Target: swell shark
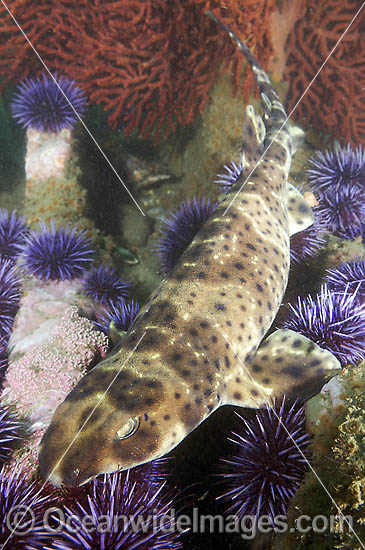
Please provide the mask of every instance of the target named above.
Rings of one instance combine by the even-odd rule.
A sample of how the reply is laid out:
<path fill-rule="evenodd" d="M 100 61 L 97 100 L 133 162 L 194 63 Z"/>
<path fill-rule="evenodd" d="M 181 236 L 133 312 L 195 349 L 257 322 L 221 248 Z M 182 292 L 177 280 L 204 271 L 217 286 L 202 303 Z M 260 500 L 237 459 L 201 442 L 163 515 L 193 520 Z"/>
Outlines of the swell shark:
<path fill-rule="evenodd" d="M 304 229 L 314 222 L 311 210 L 298 192 L 287 182 L 292 156 L 292 142 L 285 110 L 268 76 L 244 43 L 225 27 L 230 36 L 247 59 L 255 74 L 261 95 L 262 117 L 249 104 L 243 113 L 242 173 L 172 270 L 143 308 L 112 354 L 86 374 L 57 409 L 40 445 L 39 462 L 41 475 L 55 485 L 80 485 L 99 474 L 133 467 L 167 454 L 219 407 L 227 404 L 256 408 L 283 396 L 305 400 L 318 392 L 325 382 L 340 371 L 340 364 L 332 355 L 303 336 L 288 330 L 277 330 L 264 340 L 281 304 L 289 275 L 289 239 L 291 234 Z"/>

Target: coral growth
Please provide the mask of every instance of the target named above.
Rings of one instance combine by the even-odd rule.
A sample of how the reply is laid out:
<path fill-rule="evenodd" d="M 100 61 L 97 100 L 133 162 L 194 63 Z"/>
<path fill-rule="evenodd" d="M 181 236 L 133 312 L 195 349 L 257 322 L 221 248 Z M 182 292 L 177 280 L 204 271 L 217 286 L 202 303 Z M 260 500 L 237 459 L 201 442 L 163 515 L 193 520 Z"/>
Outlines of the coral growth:
<path fill-rule="evenodd" d="M 19 359 L 11 361 L 4 380 L 3 398 L 6 402 L 15 403 L 16 407 L 29 421 L 32 426 L 41 429 L 48 425 L 54 411 L 85 373 L 87 368 L 92 366 L 101 358 L 105 357 L 108 350 L 108 341 L 105 335 L 95 330 L 92 323 L 88 320 L 80 317 L 75 307 L 70 307 L 66 311 L 51 338 L 47 341 L 33 348 Z"/>
<path fill-rule="evenodd" d="M 243 57 L 223 31 L 205 15 L 205 10 L 210 9 L 253 47 L 261 63 L 266 66 L 271 52 L 270 31 L 270 15 L 276 6 L 274 0 L 259 3 L 255 0 L 228 0 L 222 8 L 213 0 L 187 0 L 182 4 L 178 2 L 131 0 L 121 2 L 114 0 L 96 0 L 92 3 L 82 0 L 75 7 L 67 1 L 55 1 L 15 0 L 10 7 L 42 58 L 50 66 L 76 80 L 90 96 L 91 101 L 103 104 L 109 115 L 108 120 L 112 127 L 123 125 L 128 134 L 135 128 L 143 137 L 155 132 L 157 136 L 164 127 L 165 136 L 174 131 L 176 124 L 185 125 L 191 123 L 197 113 L 202 111 L 209 98 L 209 92 L 223 61 L 227 66 L 230 61 L 236 90 L 244 62 Z M 39 62 L 8 14 L 3 10 L 0 38 L 0 72 L 8 75 L 8 57 L 12 57 L 11 79 L 23 79 L 39 71 Z M 246 100 L 253 81 L 251 71 L 245 81 L 243 90 Z M 83 51 L 82 59 L 75 52 Z"/>
<path fill-rule="evenodd" d="M 44 132 L 50 132 L 57 133 L 65 128 L 72 128 L 78 120 L 84 114 L 86 106 L 86 97 L 79 87 L 75 85 L 75 82 L 66 77 L 58 77 L 56 73 L 52 78 L 43 75 L 43 79 L 39 78 L 35 79 L 27 79 L 18 86 L 11 103 L 11 109 L 13 117 L 20 123 L 23 128 L 32 128 Z"/>
<path fill-rule="evenodd" d="M 320 517 L 331 521 L 331 528 L 318 531 L 311 529 L 305 533 L 291 528 L 284 534 L 279 535 L 271 548 L 278 550 L 290 548 L 301 550 L 315 549 L 362 550 L 365 533 L 364 515 L 365 507 L 364 491 L 365 483 L 365 420 L 364 416 L 365 404 L 364 400 L 365 388 L 364 363 L 346 370 L 340 375 L 342 390 L 342 403 L 340 408 L 330 408 L 320 416 L 316 415 L 316 420 L 312 427 L 314 432 L 313 445 L 313 468 L 289 505 L 288 516 L 289 527 L 294 526 L 298 516 L 313 518 Z"/>
<path fill-rule="evenodd" d="M 305 14 L 295 25 L 289 36 L 286 46 L 287 58 L 285 76 L 290 85 L 288 95 L 289 103 L 288 112 L 300 101 L 293 114 L 294 118 L 311 126 L 323 133 L 329 133 L 339 139 L 361 144 L 365 137 L 364 95 L 363 90 L 365 79 L 365 66 L 363 62 L 363 53 L 365 45 L 365 36 L 363 30 L 363 15 L 361 14 L 349 25 L 360 6 L 359 0 L 346 0 L 342 2 L 335 0 L 326 0 L 322 2 L 307 0 Z M 308 90 L 306 89 L 325 60 L 326 63 Z M 341 37 L 341 40 L 337 48 L 332 52 L 333 47 Z"/>

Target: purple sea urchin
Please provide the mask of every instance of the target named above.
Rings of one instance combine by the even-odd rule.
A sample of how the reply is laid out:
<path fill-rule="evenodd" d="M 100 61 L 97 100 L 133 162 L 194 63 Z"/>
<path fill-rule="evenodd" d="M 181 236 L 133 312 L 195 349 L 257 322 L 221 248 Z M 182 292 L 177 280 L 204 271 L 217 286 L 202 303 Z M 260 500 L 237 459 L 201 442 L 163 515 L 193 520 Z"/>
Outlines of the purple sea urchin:
<path fill-rule="evenodd" d="M 23 128 L 32 128 L 44 132 L 52 132 L 56 133 L 65 128 L 73 128 L 78 119 L 75 110 L 80 117 L 84 114 L 86 107 L 86 97 L 83 91 L 76 85 L 74 81 L 66 77 L 58 77 L 55 73 L 54 78 L 45 76 L 34 79 L 27 79 L 19 85 L 11 103 L 11 109 L 13 117 L 16 118 Z M 69 105 L 72 104 L 73 108 Z"/>
<path fill-rule="evenodd" d="M 194 198 L 193 200 L 182 204 L 176 212 L 171 213 L 169 217 L 162 219 L 161 236 L 155 247 L 155 249 L 159 255 L 161 268 L 164 274 L 167 274 L 174 266 L 180 257 L 190 244 L 200 229 L 215 210 L 217 205 L 209 199 L 201 198 Z"/>
<path fill-rule="evenodd" d="M 27 232 L 25 220 L 22 216 L 18 216 L 14 211 L 10 214 L 6 211 L 0 208 L 0 258 L 13 260 L 20 254 L 23 242 Z"/>
<path fill-rule="evenodd" d="M 113 304 L 95 324 L 103 332 L 108 335 L 109 331 L 110 323 L 114 323 L 115 327 L 120 331 L 127 331 L 133 322 L 140 309 L 139 303 L 133 300 L 126 302 L 121 302 L 117 304 Z"/>
<path fill-rule="evenodd" d="M 11 468 L 4 465 L 0 472 L 0 545 L 13 550 L 22 550 L 26 549 L 39 550 L 43 549 L 46 543 L 50 541 L 51 536 L 44 526 L 43 522 L 45 510 L 52 500 L 52 496 L 48 494 L 39 492 L 39 486 L 35 483 L 29 484 L 23 471 L 18 467 Z"/>
<path fill-rule="evenodd" d="M 6 371 L 8 367 L 8 357 L 7 342 L 7 338 L 3 336 L 4 337 L 0 337 L 0 389 L 1 389 L 4 376 Z"/>
<path fill-rule="evenodd" d="M 296 306 L 289 304 L 290 312 L 288 317 L 284 324 L 284 327 L 302 334 L 323 348 L 333 353 L 343 366 L 356 363 L 365 358 L 365 304 L 358 303 L 357 296 L 357 291 L 346 289 L 341 293 L 332 292 L 325 284 L 314 300 L 310 295 L 304 299 L 299 298 Z"/>
<path fill-rule="evenodd" d="M 365 259 L 360 260 L 356 260 L 344 263 L 332 270 L 327 270 L 327 274 L 325 280 L 329 289 L 339 293 L 345 293 L 348 288 L 350 292 L 356 292 L 357 300 L 364 302 L 365 300 Z"/>
<path fill-rule="evenodd" d="M 8 460 L 12 452 L 12 443 L 19 439 L 20 428 L 21 424 L 17 415 L 13 409 L 8 406 L 4 406 L 0 405 L 0 464 Z"/>
<path fill-rule="evenodd" d="M 11 260 L 0 260 L 0 339 L 7 339 L 11 331 L 15 315 L 16 314 L 20 297 L 20 283 L 15 266 Z"/>
<path fill-rule="evenodd" d="M 117 304 L 127 296 L 127 289 L 131 286 L 131 282 L 124 281 L 120 278 L 115 269 L 107 266 L 102 265 L 97 268 L 92 269 L 90 273 L 86 276 L 83 287 L 86 295 L 90 296 L 94 301 L 108 306 L 112 306 Z"/>
<path fill-rule="evenodd" d="M 236 452 L 230 459 L 222 459 L 226 466 L 226 472 L 222 474 L 223 481 L 229 485 L 229 490 L 219 497 L 229 502 L 228 512 L 237 516 L 240 520 L 245 516 L 257 517 L 268 516 L 274 521 L 275 516 L 282 514 L 286 515 L 287 504 L 298 488 L 308 468 L 309 453 L 308 449 L 309 437 L 305 429 L 304 407 L 299 408 L 295 402 L 288 410 L 285 406 L 285 398 L 279 406 L 269 406 L 257 412 L 255 418 L 246 420 L 236 413 L 243 424 L 242 430 L 238 433 L 233 432 L 233 437 L 229 439 L 235 446 Z"/>
<path fill-rule="evenodd" d="M 142 484 L 134 480 L 134 469 L 126 472 L 117 472 L 92 481 L 89 495 L 86 502 L 81 503 L 77 502 L 72 505 L 64 507 L 66 522 L 62 524 L 62 532 L 55 536 L 51 548 L 57 550 L 86 549 L 97 548 L 101 550 L 145 550 L 149 549 L 160 550 L 177 550 L 181 548 L 181 535 L 171 514 L 173 502 L 171 493 L 162 495 L 161 490 L 163 486 L 152 490 L 148 479 Z M 93 529 L 85 528 L 84 517 L 89 517 Z"/>
<path fill-rule="evenodd" d="M 240 175 L 241 175 L 242 171 L 242 165 L 240 164 L 237 165 L 232 161 L 230 166 L 224 165 L 227 173 L 219 174 L 218 173 L 217 178 L 221 178 L 216 180 L 215 179 L 215 183 L 219 183 L 223 192 L 228 192 L 237 180 Z"/>
<path fill-rule="evenodd" d="M 52 221 L 50 229 L 48 229 L 43 222 L 39 231 L 31 231 L 27 238 L 23 248 L 23 257 L 22 262 L 27 271 L 39 279 L 50 280 L 69 280 L 83 275 L 88 268 L 92 260 L 92 255 L 93 251 L 90 246 L 90 240 L 86 239 L 83 231 L 78 231 L 76 228 L 70 229 L 67 226 L 56 229 Z"/>
<path fill-rule="evenodd" d="M 299 264 L 308 259 L 315 256 L 319 249 L 324 247 L 326 242 L 323 236 L 328 233 L 327 225 L 316 208 L 313 209 L 314 215 L 314 223 L 306 229 L 292 235 L 290 239 L 290 256 L 292 264 Z"/>
<path fill-rule="evenodd" d="M 320 193 L 318 197 L 319 205 L 317 208 L 319 214 L 328 226 L 328 230 L 340 237 L 347 239 L 353 239 L 361 234 L 362 227 L 365 217 L 365 209 L 364 190 L 354 186 L 349 186 L 338 189 L 329 190 L 324 193 Z"/>
<path fill-rule="evenodd" d="M 311 167 L 307 172 L 309 177 L 309 181 L 315 190 L 322 193 L 328 191 L 333 192 L 347 186 L 360 188 L 364 188 L 365 180 L 365 151 L 360 147 L 353 150 L 349 144 L 345 147 L 331 151 L 317 152 L 309 161 Z"/>

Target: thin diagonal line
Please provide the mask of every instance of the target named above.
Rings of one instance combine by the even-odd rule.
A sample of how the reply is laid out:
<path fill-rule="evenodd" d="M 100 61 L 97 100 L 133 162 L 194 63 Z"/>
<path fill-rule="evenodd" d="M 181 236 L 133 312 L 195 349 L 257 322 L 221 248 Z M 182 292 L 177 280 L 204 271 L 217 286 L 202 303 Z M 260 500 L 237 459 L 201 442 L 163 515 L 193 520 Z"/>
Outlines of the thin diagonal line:
<path fill-rule="evenodd" d="M 273 413 L 279 421 L 299 453 L 317 479 L 320 484 L 338 511 L 338 512 L 342 518 L 346 523 L 360 544 L 363 549 L 365 549 L 364 545 L 354 530 L 350 523 L 346 518 L 341 510 L 328 490 L 311 464 L 305 456 L 300 448 L 294 439 L 289 432 L 285 425 L 281 421 L 279 416 L 274 408 L 273 408 L 271 403 L 269 402 L 259 383 L 256 381 L 239 356 L 235 351 L 232 351 L 249 377 L 258 389 L 263 395 L 266 406 L 270 408 Z M 231 349 L 234 349 L 232 345 L 225 336 L 223 332 L 220 332 L 225 341 L 229 344 Z M 255 403 L 259 406 L 256 408 L 261 408 L 258 402 Z M 252 401 L 255 401 L 254 397 Z"/>
<path fill-rule="evenodd" d="M 259 159 L 246 178 L 239 189 L 235 194 L 233 198 L 222 215 L 226 215 L 228 211 L 231 207 L 233 203 L 242 190 L 244 186 L 251 176 L 272 145 L 284 126 L 286 125 L 289 120 L 291 116 L 307 93 L 332 55 L 339 45 L 345 36 L 364 7 L 365 5 L 365 1 L 363 3 L 354 16 L 328 55 L 302 94 L 278 130 L 265 150 L 262 154 Z"/>
<path fill-rule="evenodd" d="M 28 43 L 43 66 L 58 88 L 80 122 L 98 149 L 108 164 L 111 169 L 118 179 L 132 200 L 143 216 L 146 216 L 142 209 L 139 205 L 114 167 L 109 159 L 106 155 L 101 147 L 72 104 L 57 81 L 40 55 L 10 10 L 3 0 L 0 0 L 3 5 L 16 25 L 23 36 Z"/>
<path fill-rule="evenodd" d="M 127 357 L 110 383 L 107 387 L 103 394 L 99 399 L 94 407 L 88 416 L 59 460 L 47 478 L 43 483 L 41 487 L 37 492 L 28 507 L 29 510 L 35 502 L 37 498 L 42 492 L 45 486 L 50 479 L 52 475 L 55 471 L 77 439 L 87 423 L 106 395 L 111 387 L 114 383 L 125 365 L 129 360 L 133 354 L 144 337 L 147 331 L 145 331 L 139 339 Z M 10 539 L 18 527 L 22 522 L 27 513 L 26 510 L 14 527 L 12 531 L 1 547 L 2 550 L 3 550 L 7 543 Z"/>

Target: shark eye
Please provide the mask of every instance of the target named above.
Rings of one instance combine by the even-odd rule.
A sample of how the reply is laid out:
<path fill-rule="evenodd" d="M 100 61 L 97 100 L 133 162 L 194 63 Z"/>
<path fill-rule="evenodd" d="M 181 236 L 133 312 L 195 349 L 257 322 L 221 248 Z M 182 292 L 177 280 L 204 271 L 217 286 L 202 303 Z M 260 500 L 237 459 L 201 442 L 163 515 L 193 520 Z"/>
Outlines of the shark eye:
<path fill-rule="evenodd" d="M 133 435 L 137 430 L 140 424 L 139 417 L 132 417 L 118 430 L 116 435 L 118 439 L 125 439 Z"/>

